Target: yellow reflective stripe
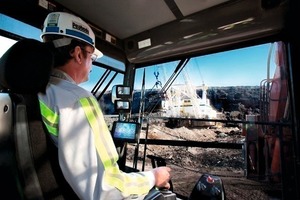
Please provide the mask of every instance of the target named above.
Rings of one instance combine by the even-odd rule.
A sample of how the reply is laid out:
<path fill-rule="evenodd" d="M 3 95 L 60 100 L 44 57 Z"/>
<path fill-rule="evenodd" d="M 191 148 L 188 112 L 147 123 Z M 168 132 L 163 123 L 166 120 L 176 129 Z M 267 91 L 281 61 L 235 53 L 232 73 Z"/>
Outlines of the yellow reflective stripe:
<path fill-rule="evenodd" d="M 80 99 L 80 102 L 84 110 L 86 116 L 91 127 L 93 131 L 96 149 L 105 169 L 105 173 L 104 177 L 106 182 L 111 185 L 114 186 L 127 195 L 132 194 L 145 194 L 149 192 L 149 184 L 147 179 L 142 174 L 138 174 L 132 175 L 121 172 L 116 164 L 118 157 L 116 150 L 111 148 L 114 144 L 109 131 L 104 120 L 102 116 L 102 112 L 99 105 L 97 101 L 94 97 L 89 97 Z"/>
<path fill-rule="evenodd" d="M 105 177 L 108 182 L 109 183 L 113 185 L 123 192 L 128 195 L 133 194 L 144 194 L 149 192 L 149 184 L 146 177 L 142 174 L 138 172 L 135 176 L 132 174 L 124 174 L 126 173 L 120 171 L 117 167 L 113 167 L 106 171 L 106 177 Z"/>
<path fill-rule="evenodd" d="M 104 166 L 104 168 L 106 168 L 110 167 L 117 161 L 118 157 L 117 153 L 114 151 L 115 152 L 110 151 L 111 147 L 114 144 L 109 143 L 109 145 L 107 142 L 111 141 L 110 137 L 110 133 L 102 116 L 102 113 L 98 104 L 98 103 L 95 98 L 91 97 L 87 97 L 89 98 L 84 98 L 80 99 L 80 102 L 83 108 L 89 123 L 92 129 L 94 134 L 95 144 L 97 151 Z"/>
<path fill-rule="evenodd" d="M 50 109 L 45 103 L 40 100 L 39 99 L 40 108 L 43 120 L 43 121 L 45 125 L 48 130 L 49 133 L 57 137 L 58 135 L 58 125 L 59 115 Z"/>

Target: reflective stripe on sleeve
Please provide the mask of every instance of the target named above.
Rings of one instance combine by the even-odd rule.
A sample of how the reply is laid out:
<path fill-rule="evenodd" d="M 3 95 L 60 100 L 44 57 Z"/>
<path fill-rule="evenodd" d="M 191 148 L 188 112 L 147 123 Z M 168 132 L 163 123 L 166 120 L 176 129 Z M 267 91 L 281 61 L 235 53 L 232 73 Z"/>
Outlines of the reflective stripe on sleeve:
<path fill-rule="evenodd" d="M 58 135 L 58 125 L 59 115 L 50 109 L 45 103 L 40 100 L 39 99 L 39 103 L 42 116 L 43 121 L 49 133 L 57 137 Z"/>
<path fill-rule="evenodd" d="M 118 155 L 116 149 L 112 148 L 114 144 L 107 126 L 102 114 L 100 107 L 96 99 L 91 97 L 79 99 L 83 108 L 93 132 L 94 136 L 95 144 L 98 154 L 104 166 L 105 170 L 105 182 L 117 188 L 125 194 L 129 195 L 131 194 L 135 194 L 139 195 L 149 193 L 149 184 L 147 178 L 143 174 L 137 173 L 134 175 L 127 174 L 121 171 L 120 170 L 117 165 Z"/>
<path fill-rule="evenodd" d="M 113 163 L 117 162 L 118 157 L 117 152 L 113 151 L 110 150 L 112 150 L 111 145 L 113 144 L 106 142 L 110 141 L 110 134 L 105 122 L 102 116 L 102 113 L 99 107 L 99 105 L 94 105 L 99 103 L 93 98 L 91 97 L 87 98 L 83 98 L 79 100 L 83 108 L 89 123 L 93 131 L 94 135 L 95 144 L 97 151 L 100 156 L 100 158 L 105 168 L 107 168 L 113 165 Z"/>
<path fill-rule="evenodd" d="M 144 194 L 149 192 L 149 184 L 146 177 L 142 174 L 137 172 L 135 177 L 132 173 L 130 176 L 126 176 L 123 172 L 120 172 L 119 168 L 116 167 L 112 167 L 108 169 L 107 173 L 107 177 L 106 177 L 108 182 L 116 187 L 124 193 L 128 195 L 133 194 Z"/>

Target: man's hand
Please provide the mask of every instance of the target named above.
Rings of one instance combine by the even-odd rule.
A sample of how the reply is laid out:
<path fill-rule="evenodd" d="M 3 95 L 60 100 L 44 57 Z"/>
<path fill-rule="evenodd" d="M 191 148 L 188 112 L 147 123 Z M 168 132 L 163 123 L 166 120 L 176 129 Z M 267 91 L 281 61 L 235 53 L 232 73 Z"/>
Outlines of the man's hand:
<path fill-rule="evenodd" d="M 164 167 L 159 167 L 155 168 L 152 170 L 154 174 L 155 178 L 155 186 L 159 188 L 160 189 L 169 189 L 170 187 L 169 181 L 171 176 L 170 175 L 171 168 L 163 166 Z"/>

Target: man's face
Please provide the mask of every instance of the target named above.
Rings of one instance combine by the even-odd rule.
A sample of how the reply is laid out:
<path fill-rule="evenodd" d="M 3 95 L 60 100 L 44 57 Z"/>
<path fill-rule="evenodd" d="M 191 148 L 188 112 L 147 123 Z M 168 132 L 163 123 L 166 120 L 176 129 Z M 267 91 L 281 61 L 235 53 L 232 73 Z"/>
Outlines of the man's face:
<path fill-rule="evenodd" d="M 94 61 L 96 57 L 93 53 L 94 51 L 93 47 L 89 46 L 85 46 L 87 47 L 82 48 L 83 57 L 84 57 L 83 63 L 82 74 L 81 72 L 82 82 L 84 82 L 88 81 L 92 66 L 92 62 Z"/>

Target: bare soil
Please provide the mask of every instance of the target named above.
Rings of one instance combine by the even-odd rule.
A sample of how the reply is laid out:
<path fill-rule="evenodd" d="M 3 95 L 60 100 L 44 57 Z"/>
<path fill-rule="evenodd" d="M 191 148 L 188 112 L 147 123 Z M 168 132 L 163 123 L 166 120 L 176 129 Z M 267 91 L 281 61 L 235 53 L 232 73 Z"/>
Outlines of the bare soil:
<path fill-rule="evenodd" d="M 161 157 L 165 159 L 167 166 L 171 167 L 172 171 L 171 175 L 171 179 L 173 186 L 173 191 L 183 197 L 188 198 L 197 182 L 203 173 L 220 176 L 224 185 L 226 198 L 228 200 L 266 200 L 270 199 L 274 200 L 281 199 L 281 188 L 279 183 L 271 183 L 267 180 L 262 180 L 255 177 L 248 177 L 244 159 L 244 153 L 242 149 L 223 149 L 211 148 L 189 147 L 164 146 L 152 145 L 147 145 L 146 154 Z M 149 126 L 148 139 L 159 139 L 180 140 L 230 142 L 243 143 L 245 139 L 239 127 L 226 127 L 216 126 L 212 128 L 188 128 L 184 127 L 169 129 L 162 123 L 157 123 Z M 135 150 L 137 146 L 132 144 L 128 146 L 128 153 L 127 162 L 132 163 Z M 149 158 L 145 158 L 144 170 L 150 169 L 152 166 Z M 144 153 L 144 145 L 139 144 L 139 157 L 143 159 Z M 137 169 L 141 170 L 143 164 L 142 160 L 139 160 Z M 141 138 L 145 138 L 145 131 L 141 131 Z"/>

